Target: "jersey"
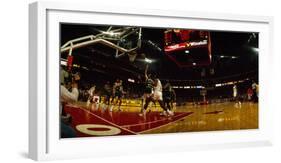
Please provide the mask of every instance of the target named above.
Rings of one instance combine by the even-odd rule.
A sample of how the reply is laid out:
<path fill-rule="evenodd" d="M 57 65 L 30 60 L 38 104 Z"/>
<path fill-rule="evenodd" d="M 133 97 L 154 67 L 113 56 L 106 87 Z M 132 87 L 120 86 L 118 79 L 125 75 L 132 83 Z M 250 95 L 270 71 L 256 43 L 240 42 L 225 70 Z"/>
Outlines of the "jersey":
<path fill-rule="evenodd" d="M 110 96 L 112 91 L 112 89 L 110 85 L 109 84 L 105 84 L 104 87 L 104 94 L 108 96 Z"/>
<path fill-rule="evenodd" d="M 145 88 L 144 93 L 149 94 L 153 93 L 153 83 L 154 83 L 152 79 L 147 79 L 145 83 Z"/>
<path fill-rule="evenodd" d="M 234 86 L 233 89 L 233 97 L 237 97 L 238 92 L 237 87 L 238 86 Z"/>
<path fill-rule="evenodd" d="M 158 79 L 156 79 L 156 85 L 154 87 L 154 91 L 156 92 L 159 91 L 157 92 L 162 92 L 162 85 L 160 80 Z"/>
<path fill-rule="evenodd" d="M 163 100 L 162 93 L 162 85 L 160 80 L 158 79 L 156 79 L 156 85 L 154 87 L 153 98 L 154 100 L 158 100 L 162 101 Z"/>
<path fill-rule="evenodd" d="M 170 101 L 174 98 L 173 95 L 173 91 L 171 87 L 172 86 L 167 86 L 167 87 L 163 89 L 163 100 L 166 101 Z"/>
<path fill-rule="evenodd" d="M 122 96 L 123 88 L 121 83 L 116 82 L 114 85 L 114 96 L 121 97 Z"/>

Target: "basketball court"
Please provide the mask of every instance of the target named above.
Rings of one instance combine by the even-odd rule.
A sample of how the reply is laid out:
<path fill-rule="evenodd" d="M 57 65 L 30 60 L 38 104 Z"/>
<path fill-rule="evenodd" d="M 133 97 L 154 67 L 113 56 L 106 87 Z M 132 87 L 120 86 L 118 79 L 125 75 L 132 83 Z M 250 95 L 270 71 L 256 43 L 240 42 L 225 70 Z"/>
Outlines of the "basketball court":
<path fill-rule="evenodd" d="M 139 116 L 140 107 L 128 106 L 123 106 L 121 112 L 116 109 L 111 112 L 108 110 L 104 110 L 96 107 L 94 103 L 89 106 L 85 103 L 80 102 L 74 105 L 66 105 L 66 112 L 72 115 L 72 126 L 80 137 L 104 136 L 123 135 L 137 135 L 142 134 L 165 133 L 185 132 L 192 131 L 202 131 L 225 130 L 252 129 L 258 128 L 258 105 L 250 102 L 241 103 L 241 106 L 233 102 L 219 103 L 215 104 L 190 106 L 183 106 L 177 107 L 174 116 L 169 117 L 161 116 L 160 113 L 160 108 L 156 108 L 152 106 L 151 111 L 147 113 L 144 117 Z"/>

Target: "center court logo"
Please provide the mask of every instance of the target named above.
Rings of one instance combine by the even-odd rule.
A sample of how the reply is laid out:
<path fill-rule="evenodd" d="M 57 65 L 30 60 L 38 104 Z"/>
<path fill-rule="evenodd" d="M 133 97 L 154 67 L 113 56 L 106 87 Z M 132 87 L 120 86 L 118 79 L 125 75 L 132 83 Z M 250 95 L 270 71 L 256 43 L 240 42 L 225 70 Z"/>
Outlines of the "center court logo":
<path fill-rule="evenodd" d="M 121 130 L 118 128 L 112 126 L 96 124 L 80 124 L 82 125 L 78 125 L 77 124 L 76 129 L 79 131 L 85 134 L 96 136 L 104 136 L 117 135 L 121 133 Z"/>

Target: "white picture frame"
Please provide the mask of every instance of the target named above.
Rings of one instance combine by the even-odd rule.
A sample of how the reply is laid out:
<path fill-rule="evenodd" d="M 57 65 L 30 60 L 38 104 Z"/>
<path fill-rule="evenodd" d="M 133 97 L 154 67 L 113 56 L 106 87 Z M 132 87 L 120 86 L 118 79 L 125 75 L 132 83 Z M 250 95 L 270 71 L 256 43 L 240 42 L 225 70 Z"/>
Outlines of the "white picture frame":
<path fill-rule="evenodd" d="M 273 30 L 273 18 L 265 16 L 254 16 L 181 11 L 158 10 L 130 8 L 125 8 L 113 6 L 97 6 L 87 3 L 36 2 L 29 5 L 29 158 L 36 160 L 69 159 L 73 158 L 90 157 L 109 156 L 125 154 L 141 153 L 162 152 L 205 149 L 271 145 L 273 142 L 273 113 L 274 107 L 270 102 L 269 92 L 274 90 L 270 80 L 275 75 L 269 70 L 273 65 L 273 54 L 272 50 Z M 141 26 L 187 28 L 200 29 L 238 31 L 250 31 L 259 32 L 260 35 L 259 40 L 260 47 L 259 52 L 259 78 L 260 90 L 259 117 L 259 129 L 201 132 L 195 132 L 134 136 L 107 137 L 91 138 L 59 139 L 59 132 L 59 44 L 59 22 L 96 24 L 136 25 Z"/>

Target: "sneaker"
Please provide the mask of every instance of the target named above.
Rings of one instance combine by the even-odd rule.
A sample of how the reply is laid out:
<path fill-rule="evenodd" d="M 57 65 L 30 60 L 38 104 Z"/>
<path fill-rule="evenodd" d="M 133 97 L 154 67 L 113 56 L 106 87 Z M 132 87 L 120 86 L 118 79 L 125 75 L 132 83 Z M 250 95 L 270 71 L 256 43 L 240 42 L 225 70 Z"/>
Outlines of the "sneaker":
<path fill-rule="evenodd" d="M 167 111 L 164 111 L 160 113 L 160 116 L 167 116 Z"/>
<path fill-rule="evenodd" d="M 106 110 L 106 105 L 104 104 L 100 104 L 101 111 L 102 110 L 106 111 L 104 110 Z"/>
<path fill-rule="evenodd" d="M 174 114 L 171 110 L 167 110 L 168 116 L 173 116 Z"/>
<path fill-rule="evenodd" d="M 104 105 L 104 110 L 110 110 L 110 106 L 108 105 Z"/>
<path fill-rule="evenodd" d="M 146 113 L 145 109 L 144 111 L 143 109 L 139 114 L 139 116 L 144 117 Z"/>
<path fill-rule="evenodd" d="M 89 106 L 90 105 L 90 101 L 87 101 L 86 105 Z"/>
<path fill-rule="evenodd" d="M 113 106 L 110 106 L 109 109 L 110 112 L 114 111 L 113 110 Z"/>
<path fill-rule="evenodd" d="M 95 109 L 98 110 L 99 110 L 99 103 L 96 103 L 95 105 Z"/>

